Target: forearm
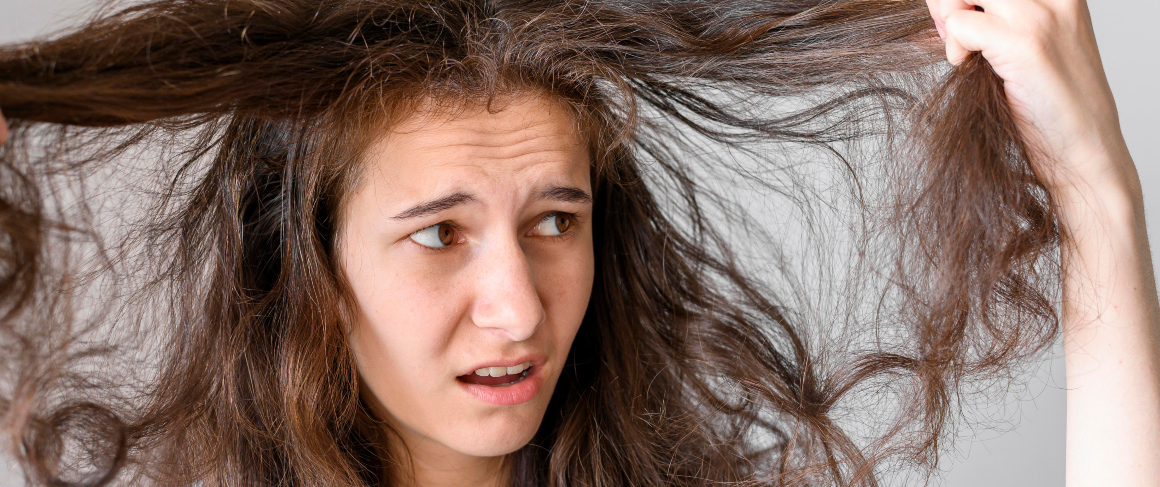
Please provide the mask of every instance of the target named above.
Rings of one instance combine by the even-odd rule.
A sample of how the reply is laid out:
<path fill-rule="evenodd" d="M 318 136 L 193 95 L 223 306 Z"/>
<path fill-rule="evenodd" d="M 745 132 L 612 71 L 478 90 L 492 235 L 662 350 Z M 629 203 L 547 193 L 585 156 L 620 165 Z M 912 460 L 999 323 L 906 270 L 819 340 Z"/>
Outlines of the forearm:
<path fill-rule="evenodd" d="M 1067 486 L 1154 486 L 1160 484 L 1160 313 L 1144 221 L 1142 196 L 1131 160 L 1125 149 L 1117 162 L 1104 167 L 1119 167 L 1124 175 L 1109 178 L 1110 182 L 1088 185 L 1056 195 L 1062 226 L 1066 234 L 1061 253 L 1064 270 L 1062 315 L 1067 378 Z"/>

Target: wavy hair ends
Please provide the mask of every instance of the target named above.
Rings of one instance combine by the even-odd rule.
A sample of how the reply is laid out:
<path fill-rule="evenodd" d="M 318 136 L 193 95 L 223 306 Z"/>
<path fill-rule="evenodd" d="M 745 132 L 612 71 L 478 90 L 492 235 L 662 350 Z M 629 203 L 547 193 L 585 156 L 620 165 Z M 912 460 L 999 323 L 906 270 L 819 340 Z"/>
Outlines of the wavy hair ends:
<path fill-rule="evenodd" d="M 182 0 L 141 3 L 101 15 L 66 35 L 0 48 L 0 108 L 11 121 L 11 140 L 0 151 L 0 411 L 30 483 L 48 485 L 102 485 L 117 482 L 369 486 L 406 478 L 407 457 L 387 447 L 391 436 L 363 403 L 343 330 L 352 304 L 331 255 L 343 197 L 357 176 L 360 155 L 376 132 L 425 101 L 452 110 L 531 90 L 555 96 L 574 112 L 593 152 L 597 275 L 589 310 L 536 439 L 508 458 L 512 485 L 872 485 L 893 458 L 933 467 L 961 386 L 975 379 L 993 377 L 1050 345 L 1057 333 L 1058 231 L 1049 196 L 1031 169 L 998 78 L 978 53 L 936 80 L 942 51 L 924 2 L 916 0 L 416 1 Z M 665 145 L 690 133 L 729 148 L 763 140 L 813 146 L 833 153 L 862 189 L 863 169 L 841 154 L 840 144 L 874 135 L 866 120 L 883 122 L 891 208 L 879 233 L 858 255 L 888 254 L 882 302 L 891 308 L 870 324 L 902 331 L 899 343 L 874 343 L 843 355 L 825 351 L 782 296 L 746 271 L 702 204 L 709 193 L 682 157 Z M 131 394 L 99 380 L 90 360 L 116 353 L 89 340 L 105 315 L 85 313 L 74 291 L 90 278 L 68 254 L 69 245 L 102 241 L 96 224 L 72 213 L 59 176 L 85 173 L 167 133 L 183 143 L 162 164 L 170 180 L 135 237 L 152 251 L 147 289 L 163 295 L 165 332 L 156 375 Z M 887 428 L 867 440 L 844 427 L 834 411 L 856 392 L 886 383 L 906 390 Z M 789 99 L 805 102 L 767 113 L 737 101 Z M 681 202 L 686 220 L 676 221 L 668 203 Z M 658 173 L 671 197 L 656 195 Z"/>

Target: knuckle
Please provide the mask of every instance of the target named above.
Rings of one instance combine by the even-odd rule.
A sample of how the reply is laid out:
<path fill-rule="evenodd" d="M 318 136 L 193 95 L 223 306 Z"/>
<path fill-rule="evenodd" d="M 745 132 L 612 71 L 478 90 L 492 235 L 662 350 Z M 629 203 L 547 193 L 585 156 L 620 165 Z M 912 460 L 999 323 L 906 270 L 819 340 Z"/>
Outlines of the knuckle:
<path fill-rule="evenodd" d="M 963 19 L 963 11 L 957 10 L 953 11 L 946 16 L 944 20 L 944 25 L 948 30 L 956 30 L 962 27 L 960 24 Z"/>
<path fill-rule="evenodd" d="M 954 6 L 953 1 L 955 0 L 944 0 L 939 4 L 938 13 L 942 20 L 945 22 L 947 18 L 957 10 Z"/>

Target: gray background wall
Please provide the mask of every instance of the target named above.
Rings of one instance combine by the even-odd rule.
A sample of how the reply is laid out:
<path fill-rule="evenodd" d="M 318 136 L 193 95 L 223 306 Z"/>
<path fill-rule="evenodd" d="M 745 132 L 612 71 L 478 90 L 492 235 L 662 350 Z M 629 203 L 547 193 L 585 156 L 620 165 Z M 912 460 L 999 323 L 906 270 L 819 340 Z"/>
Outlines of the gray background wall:
<path fill-rule="evenodd" d="M 1064 482 L 1065 389 L 1062 354 L 1057 345 L 1056 353 L 1042 364 L 1030 379 L 1030 387 L 1019 394 L 1012 394 L 1006 403 L 996 405 L 993 416 L 1006 426 L 967 433 L 974 439 L 961 441 L 953 458 L 944 458 L 942 484 L 949 487 L 986 486 L 1016 486 L 1033 487 L 1062 486 Z M 1156 52 L 1160 37 L 1154 23 L 1160 16 L 1160 3 L 1123 0 L 1088 0 L 1108 77 L 1118 105 L 1123 130 L 1143 183 L 1150 232 L 1153 237 L 1154 260 L 1160 261 L 1160 185 L 1160 146 L 1155 144 L 1160 128 L 1160 96 L 1156 88 L 1160 83 L 1160 56 Z M 70 19 L 89 11 L 96 2 L 90 0 L 0 0 L 0 44 L 28 39 L 66 25 Z M 20 474 L 13 471 L 10 459 L 0 452 L 0 487 L 21 486 Z"/>

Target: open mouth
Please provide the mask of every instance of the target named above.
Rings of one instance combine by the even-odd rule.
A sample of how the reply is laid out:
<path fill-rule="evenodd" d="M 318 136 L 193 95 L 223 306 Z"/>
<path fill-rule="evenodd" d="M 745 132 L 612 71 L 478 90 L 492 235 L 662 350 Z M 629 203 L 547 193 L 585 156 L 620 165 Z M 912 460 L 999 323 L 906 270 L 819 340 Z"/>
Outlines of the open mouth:
<path fill-rule="evenodd" d="M 544 368 L 547 361 L 545 356 L 535 355 L 521 359 L 526 361 L 512 366 L 486 366 L 457 377 L 457 383 L 464 392 L 478 400 L 496 406 L 514 406 L 526 403 L 538 397 L 545 384 L 550 368 Z"/>
<path fill-rule="evenodd" d="M 494 387 L 500 387 L 509 386 L 523 381 L 531 372 L 533 367 L 530 361 L 513 367 L 487 367 L 476 370 L 475 372 L 457 377 L 458 380 L 465 383 L 482 385 Z"/>

